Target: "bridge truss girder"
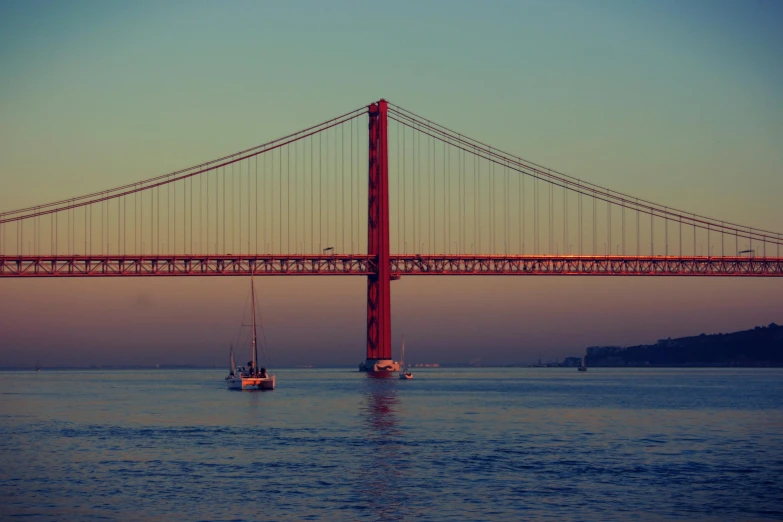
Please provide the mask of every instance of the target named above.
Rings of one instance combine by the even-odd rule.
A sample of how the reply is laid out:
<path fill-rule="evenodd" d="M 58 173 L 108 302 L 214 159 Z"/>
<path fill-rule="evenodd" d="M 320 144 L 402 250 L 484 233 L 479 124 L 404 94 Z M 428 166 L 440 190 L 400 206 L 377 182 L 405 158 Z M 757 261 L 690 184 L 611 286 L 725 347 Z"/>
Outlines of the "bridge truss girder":
<path fill-rule="evenodd" d="M 377 273 L 375 257 L 364 255 L 227 255 L 218 256 L 179 255 L 167 256 L 0 256 L 0 277 L 89 277 L 154 276 L 244 276 L 252 273 L 258 276 L 343 276 L 352 275 L 367 276 Z M 735 277 L 783 277 L 783 258 L 715 257 L 695 257 L 573 256 L 557 256 L 391 255 L 389 262 L 391 278 L 421 275 L 490 275 L 607 276 L 712 276 Z"/>
<path fill-rule="evenodd" d="M 392 274 L 408 275 L 567 275 L 588 276 L 592 275 L 615 276 L 738 276 L 783 277 L 783 258 L 713 257 L 689 257 L 657 256 L 650 257 L 622 256 L 512 256 L 495 255 L 475 256 L 468 255 L 424 256 L 411 255 L 407 256 L 391 256 Z"/>
<path fill-rule="evenodd" d="M 176 256 L 114 256 L 36 257 L 25 256 L 12 258 L 0 257 L 0 277 L 95 277 L 118 276 L 243 276 L 253 274 L 258 275 L 366 275 L 374 270 L 367 256 L 232 256 L 200 256 L 180 255 Z"/>

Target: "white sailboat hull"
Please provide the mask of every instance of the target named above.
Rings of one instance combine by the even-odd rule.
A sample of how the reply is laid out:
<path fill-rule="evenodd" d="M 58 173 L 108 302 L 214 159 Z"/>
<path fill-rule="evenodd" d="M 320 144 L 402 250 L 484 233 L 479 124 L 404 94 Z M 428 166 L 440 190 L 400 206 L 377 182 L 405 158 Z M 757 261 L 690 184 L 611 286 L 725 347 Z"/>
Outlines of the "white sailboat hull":
<path fill-rule="evenodd" d="M 228 389 L 237 390 L 275 390 L 276 380 L 274 375 L 270 376 L 265 378 L 259 377 L 241 377 L 243 376 L 228 377 L 226 381 Z"/>

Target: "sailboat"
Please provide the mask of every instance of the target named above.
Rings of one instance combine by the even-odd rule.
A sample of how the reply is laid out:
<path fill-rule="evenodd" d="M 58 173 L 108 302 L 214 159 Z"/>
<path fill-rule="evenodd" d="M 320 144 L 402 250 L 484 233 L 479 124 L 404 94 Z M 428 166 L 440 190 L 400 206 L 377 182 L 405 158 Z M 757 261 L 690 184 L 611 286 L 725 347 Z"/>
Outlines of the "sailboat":
<path fill-rule="evenodd" d="M 585 362 L 585 358 L 583 355 L 580 366 L 578 367 L 578 371 L 581 372 L 586 372 L 587 370 L 587 368 Z"/>
<path fill-rule="evenodd" d="M 400 366 L 402 369 L 399 374 L 399 379 L 407 380 L 408 379 L 413 379 L 413 373 L 409 371 L 407 367 L 404 363 L 405 351 L 405 343 L 404 336 L 403 334 L 401 346 L 401 351 Z"/>
<path fill-rule="evenodd" d="M 267 390 L 274 390 L 276 383 L 276 379 L 275 375 L 268 375 L 265 368 L 258 368 L 258 350 L 256 326 L 255 299 L 254 281 L 251 273 L 251 307 L 252 321 L 251 350 L 252 360 L 248 362 L 247 367 L 236 368 L 234 356 L 233 344 L 230 348 L 230 373 L 225 379 L 228 389 L 235 389 L 242 390 L 246 389 Z"/>
<path fill-rule="evenodd" d="M 230 346 L 230 372 L 229 377 L 237 374 L 236 369 L 235 357 L 233 347 L 233 342 Z"/>

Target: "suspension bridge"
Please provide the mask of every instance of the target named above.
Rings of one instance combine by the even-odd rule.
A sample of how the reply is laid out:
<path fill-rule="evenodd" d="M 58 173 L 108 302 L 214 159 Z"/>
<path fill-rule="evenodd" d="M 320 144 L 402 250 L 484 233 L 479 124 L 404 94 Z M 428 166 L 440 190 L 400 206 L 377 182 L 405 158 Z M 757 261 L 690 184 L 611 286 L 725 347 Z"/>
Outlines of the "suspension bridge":
<path fill-rule="evenodd" d="M 549 169 L 454 131 L 382 99 L 296 133 L 199 165 L 104 191 L 0 213 L 0 278 L 155 276 L 367 276 L 367 367 L 391 361 L 391 282 L 403 276 L 428 275 L 671 276 L 783 277 L 782 233 L 718 220 L 634 197 Z"/>

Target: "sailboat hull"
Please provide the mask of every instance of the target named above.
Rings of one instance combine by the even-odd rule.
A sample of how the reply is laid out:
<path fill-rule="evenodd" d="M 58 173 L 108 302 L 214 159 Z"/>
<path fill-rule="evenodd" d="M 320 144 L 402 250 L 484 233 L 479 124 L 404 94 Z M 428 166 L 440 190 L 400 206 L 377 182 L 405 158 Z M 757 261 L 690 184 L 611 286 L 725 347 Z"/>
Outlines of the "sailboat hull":
<path fill-rule="evenodd" d="M 228 389 L 237 390 L 275 390 L 276 380 L 274 375 L 265 378 L 257 377 L 231 377 L 226 379 Z"/>

